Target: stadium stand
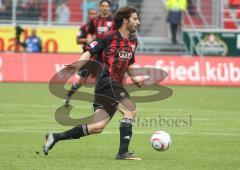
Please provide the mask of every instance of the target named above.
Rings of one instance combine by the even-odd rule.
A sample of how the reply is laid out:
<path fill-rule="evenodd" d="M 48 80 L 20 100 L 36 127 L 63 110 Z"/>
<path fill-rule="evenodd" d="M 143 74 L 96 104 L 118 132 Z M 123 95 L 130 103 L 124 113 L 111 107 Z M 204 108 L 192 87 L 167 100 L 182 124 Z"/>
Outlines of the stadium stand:
<path fill-rule="evenodd" d="M 224 20 L 224 28 L 227 29 L 237 29 L 239 28 L 240 14 L 240 0 L 227 0 L 229 1 L 225 1 L 223 12 Z"/>
<path fill-rule="evenodd" d="M 190 15 L 191 19 L 193 23 L 196 28 L 206 28 L 211 27 L 212 23 L 212 18 L 213 14 L 212 12 L 213 6 L 213 2 L 210 0 L 202 0 L 200 4 L 199 1 L 194 0 L 196 1 L 192 1 L 192 5 L 191 9 L 194 8 L 195 10 L 193 15 L 192 12 L 188 10 L 188 12 Z M 190 18 L 186 15 L 185 15 L 183 20 L 184 24 L 184 27 L 192 27 L 190 22 L 189 20 Z"/>
<path fill-rule="evenodd" d="M 81 22 L 83 19 L 83 15 L 82 8 L 81 8 L 83 5 L 83 0 L 71 0 L 67 1 L 67 3 L 70 9 L 71 13 L 70 21 L 73 22 Z"/>
<path fill-rule="evenodd" d="M 140 43 L 138 48 L 140 53 L 164 53 L 185 54 L 185 49 L 181 35 L 179 38 L 179 44 L 175 45 L 170 45 L 170 37 L 169 26 L 166 22 L 167 11 L 165 4 L 166 0 L 152 0 L 151 2 L 140 0 L 124 0 L 126 1 L 117 0 L 119 6 L 128 5 L 135 6 L 138 10 L 141 24 L 138 30 L 138 34 Z M 189 29 L 197 29 L 201 28 L 206 29 L 235 29 L 239 28 L 240 20 L 240 9 L 239 0 L 188 0 L 188 9 L 183 18 L 183 26 L 180 31 L 186 28 Z M 60 0 L 14 0 L 10 1 L 2 0 L 2 7 L 0 7 L 0 23 L 9 24 L 13 25 L 17 23 L 19 24 L 38 25 L 53 27 L 57 24 L 55 12 L 57 4 Z M 97 8 L 98 0 L 66 0 L 67 4 L 71 12 L 70 21 L 66 26 L 73 27 L 77 27 L 86 21 L 86 4 L 91 3 L 95 3 Z M 29 8 L 34 6 L 34 10 Z M 51 10 L 49 10 L 49 3 L 50 5 Z M 41 10 L 37 10 L 39 6 Z"/>

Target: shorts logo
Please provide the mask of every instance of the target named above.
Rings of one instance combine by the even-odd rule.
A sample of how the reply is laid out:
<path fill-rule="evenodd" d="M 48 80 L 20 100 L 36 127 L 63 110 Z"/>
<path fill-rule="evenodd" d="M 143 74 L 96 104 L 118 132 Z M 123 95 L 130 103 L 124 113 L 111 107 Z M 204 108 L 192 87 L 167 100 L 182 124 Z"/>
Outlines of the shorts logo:
<path fill-rule="evenodd" d="M 90 44 L 91 48 L 93 48 L 97 45 L 97 41 L 94 41 Z"/>
<path fill-rule="evenodd" d="M 121 97 L 125 97 L 126 96 L 125 92 L 121 92 L 120 95 Z"/>

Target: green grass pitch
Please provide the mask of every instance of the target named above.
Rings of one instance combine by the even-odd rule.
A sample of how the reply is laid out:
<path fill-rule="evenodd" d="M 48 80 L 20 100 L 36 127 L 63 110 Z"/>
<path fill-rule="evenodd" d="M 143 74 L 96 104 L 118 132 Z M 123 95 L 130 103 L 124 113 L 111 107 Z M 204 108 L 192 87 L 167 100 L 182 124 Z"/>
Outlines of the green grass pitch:
<path fill-rule="evenodd" d="M 134 150 L 135 154 L 141 157 L 143 161 L 120 161 L 114 159 L 119 146 L 119 133 L 118 128 L 121 117 L 121 113 L 116 113 L 116 115 L 107 127 L 102 134 L 90 136 L 79 140 L 65 141 L 57 144 L 47 157 L 43 155 L 42 148 L 45 133 L 51 131 L 62 131 L 70 128 L 57 123 L 54 118 L 54 113 L 57 108 L 62 105 L 62 99 L 57 98 L 49 92 L 47 84 L 42 84 L 0 83 L 0 170 L 77 170 L 84 169 L 88 170 L 93 169 L 142 170 L 177 169 L 175 170 L 212 169 L 222 170 L 229 169 L 240 169 L 240 103 L 240 88 L 220 87 L 197 87 L 187 86 L 183 87 L 175 86 L 170 87 L 173 91 L 173 96 L 165 100 L 148 103 L 137 103 L 139 116 L 133 130 L 134 134 L 130 146 L 130 151 Z M 153 149 L 150 144 L 150 138 L 152 133 L 157 130 L 162 130 L 166 131 L 171 135 L 172 141 L 172 146 L 167 152 L 158 152 Z M 74 108 L 71 116 L 76 119 L 83 113 L 87 114 L 91 113 L 91 103 L 75 101 L 73 101 Z M 163 119 L 169 122 L 163 125 Z M 176 121 L 182 121 L 177 124 Z M 171 123 L 175 120 L 175 124 Z"/>

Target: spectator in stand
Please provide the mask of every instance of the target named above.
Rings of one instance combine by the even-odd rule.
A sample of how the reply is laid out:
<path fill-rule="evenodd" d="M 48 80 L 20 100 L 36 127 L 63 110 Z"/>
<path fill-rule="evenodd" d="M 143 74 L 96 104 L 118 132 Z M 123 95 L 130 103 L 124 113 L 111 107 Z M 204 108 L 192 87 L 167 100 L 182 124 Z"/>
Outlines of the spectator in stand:
<path fill-rule="evenodd" d="M 46 1 L 43 1 L 41 8 L 41 15 L 40 20 L 43 21 L 47 21 L 48 19 L 48 15 L 51 15 L 51 21 L 54 21 L 56 17 L 55 13 L 56 9 L 56 0 L 52 0 L 51 7 L 51 14 L 48 14 L 48 0 L 44 0 Z"/>
<path fill-rule="evenodd" d="M 0 19 L 3 20 L 10 20 L 12 17 L 12 0 L 2 0 L 2 5 L 0 7 Z"/>
<path fill-rule="evenodd" d="M 187 0 L 187 9 L 190 15 L 196 15 L 196 5 L 195 7 L 196 4 L 192 1 L 194 0 Z"/>
<path fill-rule="evenodd" d="M 112 0 L 111 11 L 112 9 L 112 14 L 116 14 L 115 13 L 118 9 L 119 8 L 119 4 L 118 0 Z"/>
<path fill-rule="evenodd" d="M 22 15 L 22 19 L 26 20 L 30 20 L 34 21 L 39 20 L 40 14 L 40 6 L 38 0 L 26 0 L 26 1 L 22 3 L 21 8 L 22 12 L 23 11 Z"/>
<path fill-rule="evenodd" d="M 167 0 L 166 4 L 168 11 L 167 22 L 171 23 L 170 24 L 171 36 L 171 40 L 173 44 L 177 44 L 177 33 L 178 29 L 180 26 L 182 22 L 182 12 L 186 10 L 187 6 L 187 1 L 185 0 Z"/>
<path fill-rule="evenodd" d="M 70 20 L 70 11 L 68 6 L 67 5 L 65 0 L 61 0 L 63 1 L 60 1 L 59 5 L 57 6 L 56 13 L 57 18 L 56 19 L 57 23 L 61 24 L 65 24 L 69 22 Z"/>
<path fill-rule="evenodd" d="M 33 53 L 42 52 L 42 43 L 40 37 L 38 37 L 36 33 L 36 29 L 33 28 L 31 31 L 31 35 L 24 41 L 26 42 L 20 42 L 20 36 L 23 31 L 24 31 L 19 25 L 17 28 L 16 26 L 16 31 L 18 31 L 17 36 L 17 43 L 22 46 L 25 50 L 26 52 Z"/>

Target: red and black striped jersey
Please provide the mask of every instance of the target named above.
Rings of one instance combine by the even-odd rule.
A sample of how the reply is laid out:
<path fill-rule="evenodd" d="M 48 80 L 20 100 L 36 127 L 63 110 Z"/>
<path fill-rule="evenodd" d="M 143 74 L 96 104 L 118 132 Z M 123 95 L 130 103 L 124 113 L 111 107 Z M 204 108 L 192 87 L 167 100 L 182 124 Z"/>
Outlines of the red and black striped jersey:
<path fill-rule="evenodd" d="M 93 41 L 89 46 L 89 50 L 88 51 L 93 55 L 97 54 L 97 56 L 101 58 L 100 59 L 104 65 L 103 66 L 103 72 L 100 78 L 100 79 L 105 77 L 107 76 L 111 76 L 111 79 L 117 82 L 122 82 L 124 78 L 124 75 L 127 70 L 129 66 L 135 62 L 135 52 L 137 45 L 137 39 L 135 35 L 136 34 L 132 34 L 127 38 L 123 38 L 120 33 L 120 32 L 116 30 L 117 31 L 110 32 L 101 39 L 97 41 Z"/>
<path fill-rule="evenodd" d="M 107 34 L 107 32 L 115 30 L 115 27 L 113 23 L 113 19 L 111 15 L 109 17 L 105 18 L 104 18 L 99 15 L 90 22 L 89 27 L 88 33 L 94 35 L 95 33 L 97 40 L 103 37 L 106 32 Z"/>

